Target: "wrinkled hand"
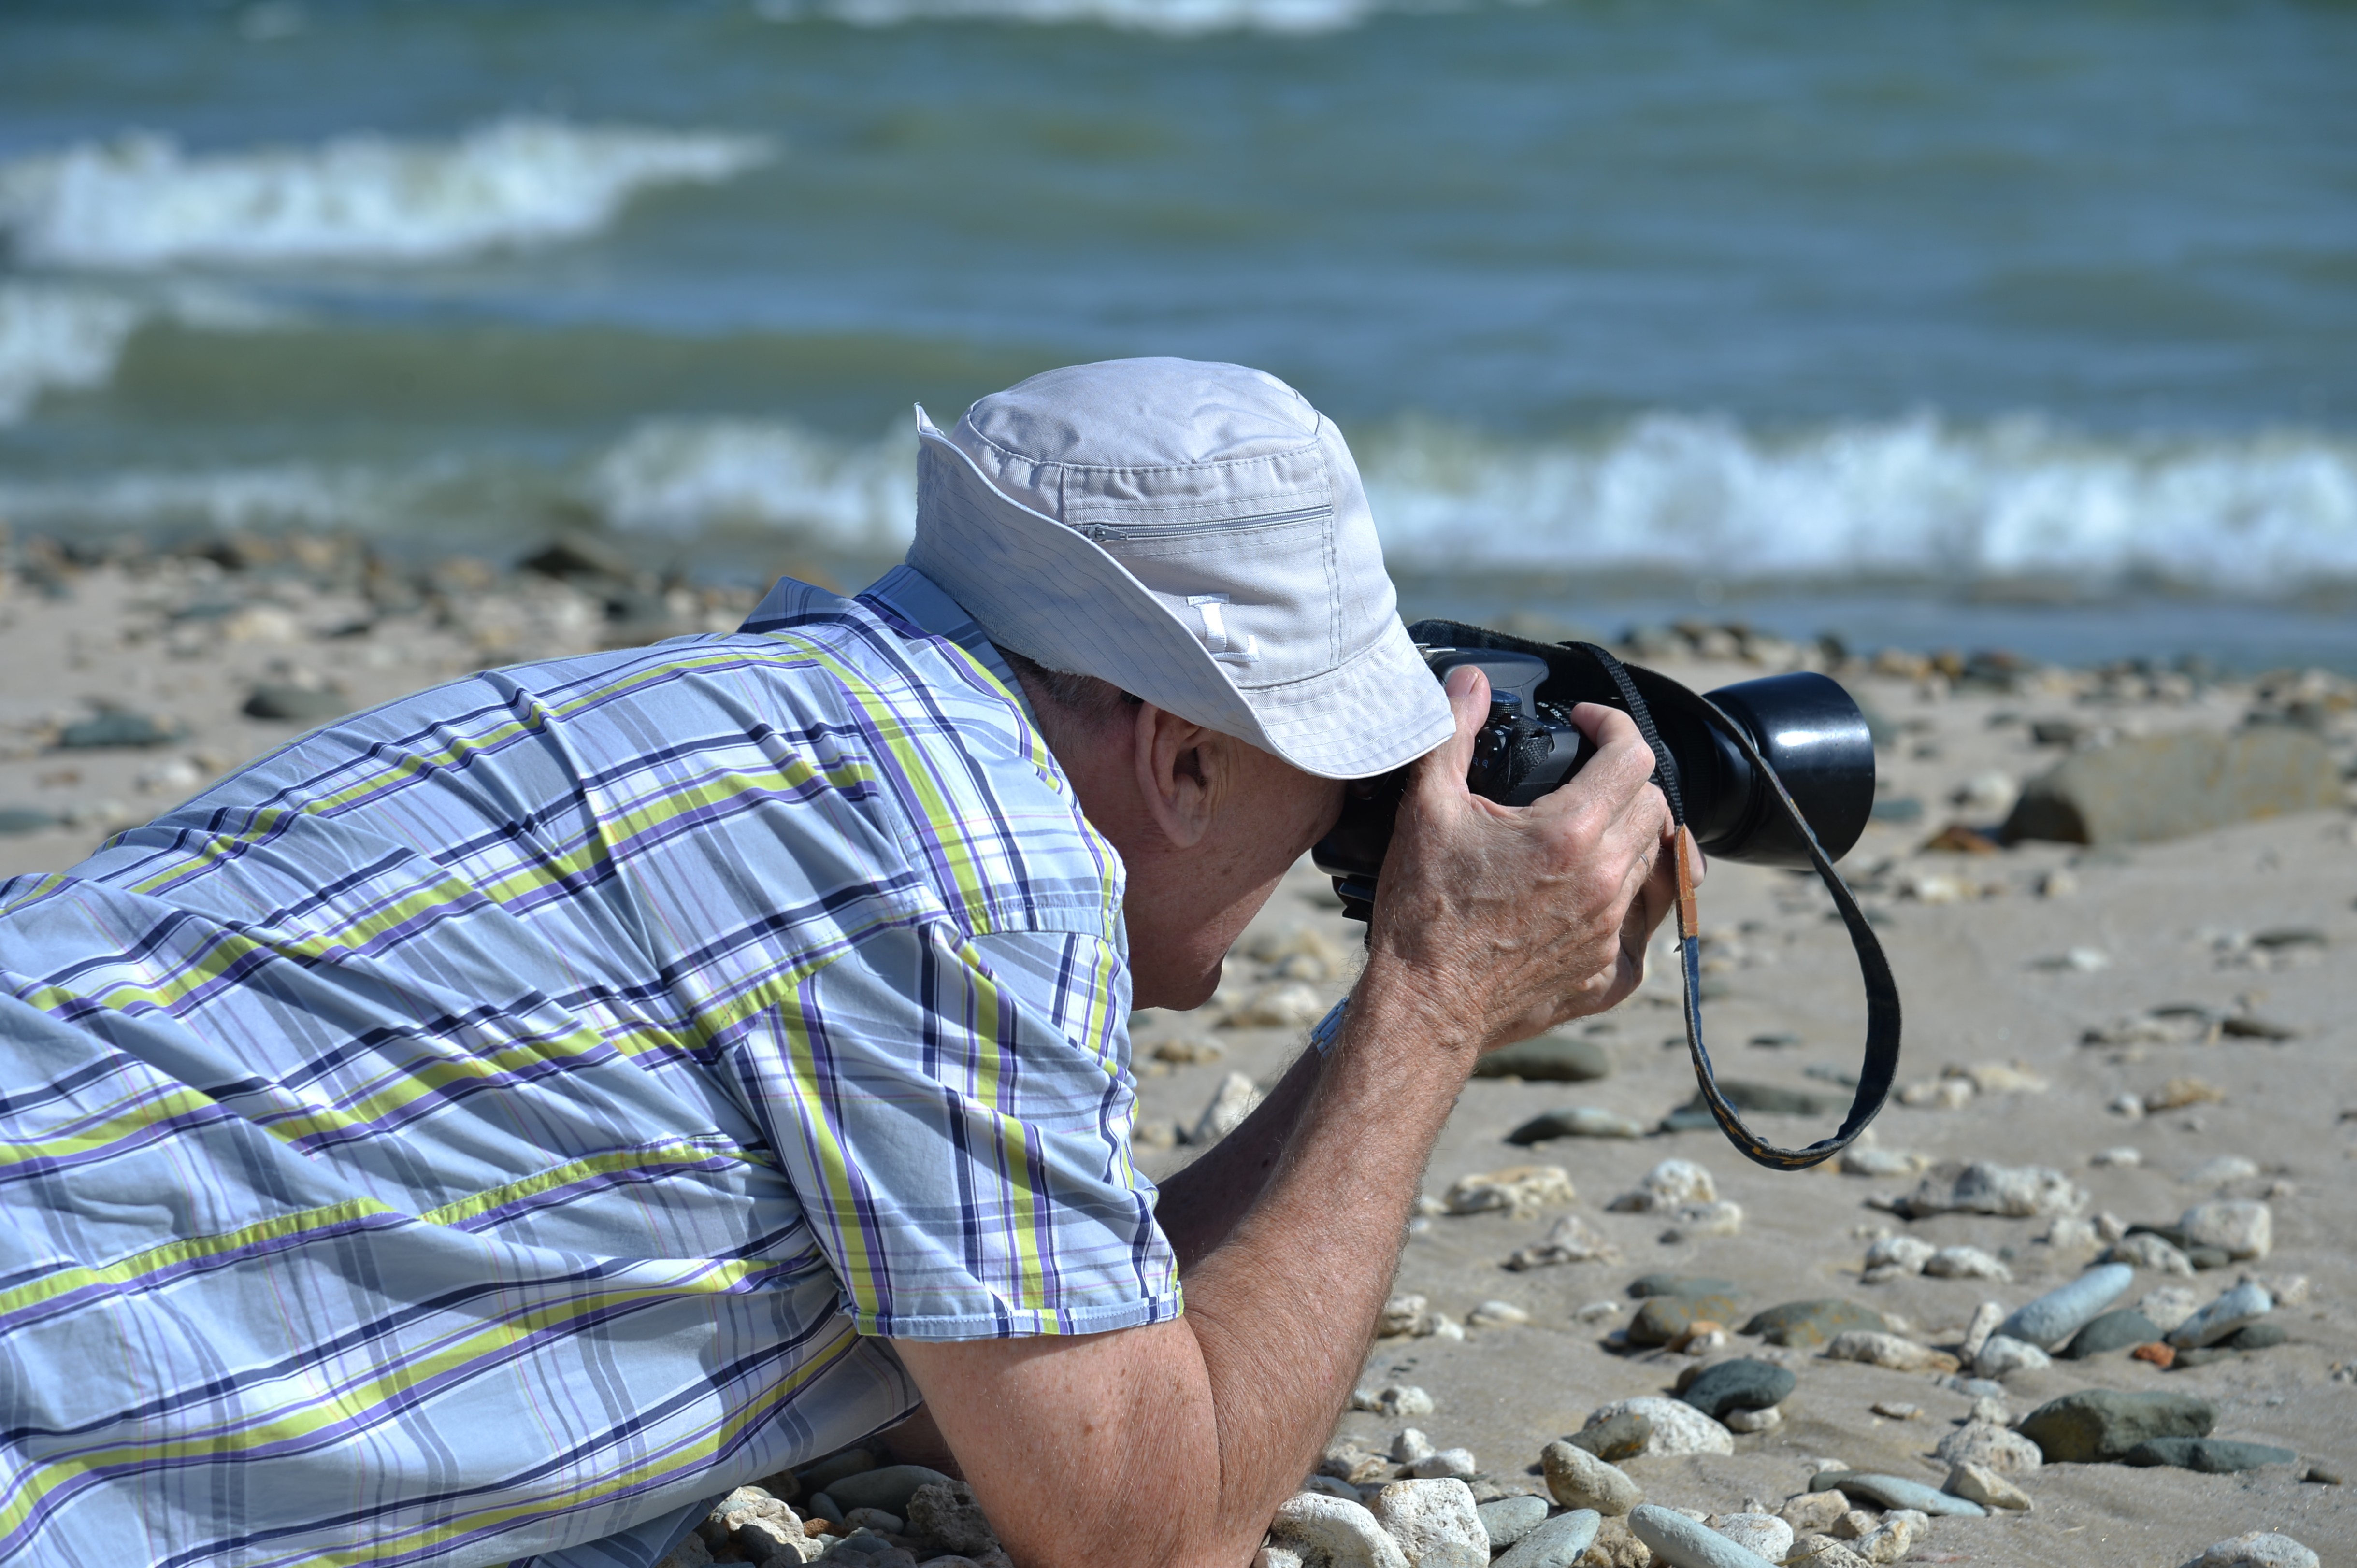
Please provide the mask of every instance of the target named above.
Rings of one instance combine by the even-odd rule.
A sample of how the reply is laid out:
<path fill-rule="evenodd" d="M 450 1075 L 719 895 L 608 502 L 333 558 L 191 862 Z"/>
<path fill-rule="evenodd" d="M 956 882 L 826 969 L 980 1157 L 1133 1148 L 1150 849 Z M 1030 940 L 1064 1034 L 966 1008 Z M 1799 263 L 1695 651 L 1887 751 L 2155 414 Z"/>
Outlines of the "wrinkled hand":
<path fill-rule="evenodd" d="M 1478 670 L 1452 671 L 1447 689 L 1458 723 L 1456 737 L 1417 763 L 1399 810 L 1372 918 L 1368 976 L 1406 984 L 1447 1036 L 1488 1050 L 1616 1004 L 1642 979 L 1646 941 L 1676 901 L 1674 837 L 1667 803 L 1650 781 L 1656 761 L 1631 717 L 1617 710 L 1583 703 L 1570 717 L 1598 749 L 1567 784 L 1524 809 L 1502 806 L 1473 794 L 1465 785 L 1476 734 L 1489 713 L 1489 683 Z"/>

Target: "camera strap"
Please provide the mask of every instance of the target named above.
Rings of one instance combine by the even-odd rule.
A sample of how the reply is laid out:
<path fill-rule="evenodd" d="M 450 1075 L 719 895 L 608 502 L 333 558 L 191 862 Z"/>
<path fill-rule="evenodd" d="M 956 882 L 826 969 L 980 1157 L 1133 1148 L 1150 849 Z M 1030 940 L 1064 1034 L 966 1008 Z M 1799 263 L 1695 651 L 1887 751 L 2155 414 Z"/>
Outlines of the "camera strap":
<path fill-rule="evenodd" d="M 1720 1088 L 1703 1036 L 1700 1011 L 1700 935 L 1694 877 L 1694 849 L 1674 756 L 1661 737 L 1648 704 L 1624 665 L 1610 651 L 1593 644 L 1568 641 L 1561 646 L 1587 654 L 1608 674 L 1656 759 L 1654 781 L 1665 796 L 1676 832 L 1677 913 L 1685 1034 L 1700 1092 L 1726 1136 L 1749 1160 L 1777 1170 L 1803 1170 L 1822 1163 L 1850 1144 L 1878 1113 L 1889 1092 L 1899 1064 L 1901 1015 L 1898 989 L 1878 940 L 1801 811 L 1744 728 L 1700 693 L 1694 694 L 1770 787 L 1775 806 L 1785 814 L 1807 847 L 1813 866 L 1841 915 L 1859 962 L 1867 1004 L 1867 1038 L 1858 1082 L 1848 1113 L 1834 1135 L 1799 1149 L 1780 1148 L 1751 1132 Z"/>

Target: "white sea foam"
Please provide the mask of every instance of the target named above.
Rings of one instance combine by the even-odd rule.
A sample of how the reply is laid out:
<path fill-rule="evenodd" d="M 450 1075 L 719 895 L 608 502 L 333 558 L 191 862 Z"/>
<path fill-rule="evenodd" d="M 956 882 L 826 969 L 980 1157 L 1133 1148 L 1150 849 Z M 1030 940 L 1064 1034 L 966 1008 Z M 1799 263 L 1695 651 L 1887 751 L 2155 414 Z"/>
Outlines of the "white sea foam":
<path fill-rule="evenodd" d="M 406 143 L 369 135 L 342 136 L 317 145 L 264 148 L 236 153 L 190 154 L 161 135 L 132 134 L 0 164 L 0 223 L 20 261 L 46 266 L 134 272 L 182 263 L 248 265 L 308 262 L 431 262 L 502 247 L 532 246 L 575 239 L 603 228 L 635 192 L 653 185 L 724 181 L 768 157 L 767 144 L 746 136 L 574 125 L 548 119 L 517 118 L 491 124 L 448 143 Z"/>
<path fill-rule="evenodd" d="M 1035 25 L 1093 24 L 1120 30 L 1186 37 L 1229 31 L 1253 31 L 1289 35 L 1314 35 L 1347 30 L 1380 11 L 1437 8 L 1430 4 L 1409 5 L 1388 0 L 756 0 L 755 13 L 771 21 L 789 22 L 816 16 L 867 27 L 888 27 L 925 21 L 992 21 Z"/>
<path fill-rule="evenodd" d="M 145 312 L 137 303 L 113 295 L 78 287 L 0 283 L 0 425 L 17 420 L 44 392 L 86 389 L 103 384 Z"/>
<path fill-rule="evenodd" d="M 1538 566 L 1702 573 L 1732 580 L 1886 575 L 1936 579 L 2035 576 L 2100 582 L 2150 576 L 2232 592 L 2277 592 L 2320 579 L 2357 580 L 2357 441 L 2328 435 L 2094 437 L 2028 418 L 1968 428 L 1931 417 L 1840 424 L 1784 437 L 1763 436 L 1728 420 L 1659 413 L 1593 440 L 1508 445 L 1427 425 L 1372 433 L 1355 443 L 1391 560 L 1418 568 Z"/>
<path fill-rule="evenodd" d="M 861 444 L 823 436 L 791 424 L 729 421 L 670 421 L 650 424 L 633 432 L 596 462 L 586 479 L 587 498 L 616 526 L 631 531 L 688 535 L 714 523 L 752 523 L 805 534 L 842 547 L 898 551 L 909 539 L 915 499 L 913 432 Z"/>

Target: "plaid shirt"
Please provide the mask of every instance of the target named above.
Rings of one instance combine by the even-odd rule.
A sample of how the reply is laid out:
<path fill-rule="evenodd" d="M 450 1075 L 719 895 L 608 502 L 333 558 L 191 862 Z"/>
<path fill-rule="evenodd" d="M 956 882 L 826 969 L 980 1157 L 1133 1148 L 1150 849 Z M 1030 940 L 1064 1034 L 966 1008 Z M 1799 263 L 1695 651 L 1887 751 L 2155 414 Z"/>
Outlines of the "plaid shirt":
<path fill-rule="evenodd" d="M 902 567 L 856 601 L 782 582 L 740 632 L 482 673 L 308 734 L 63 874 L 0 886 L 0 1564 L 652 1563 L 720 1492 L 864 1437 L 910 1411 L 918 1396 L 885 1340 L 1095 1332 L 1175 1317 L 1181 1294 L 1147 1182 L 1133 1168 L 1122 865 L 1090 825 L 980 631 L 926 579 Z"/>

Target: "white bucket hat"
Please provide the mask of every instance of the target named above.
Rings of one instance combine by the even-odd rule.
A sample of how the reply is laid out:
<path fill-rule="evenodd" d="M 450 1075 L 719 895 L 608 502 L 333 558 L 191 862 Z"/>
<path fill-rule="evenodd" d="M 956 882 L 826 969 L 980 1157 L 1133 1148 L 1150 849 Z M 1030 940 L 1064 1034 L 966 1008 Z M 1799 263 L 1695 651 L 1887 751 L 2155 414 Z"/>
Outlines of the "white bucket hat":
<path fill-rule="evenodd" d="M 946 436 L 919 410 L 918 516 L 908 560 L 956 598 L 995 642 L 1049 668 L 1096 677 L 1182 717 L 1248 741 L 1317 776 L 1347 779 L 1383 774 L 1441 745 L 1455 730 L 1449 704 L 1403 628 L 1361 482 L 1340 433 L 1297 392 L 1274 377 L 1244 366 L 1145 358 L 1052 370 L 977 402 Z"/>

